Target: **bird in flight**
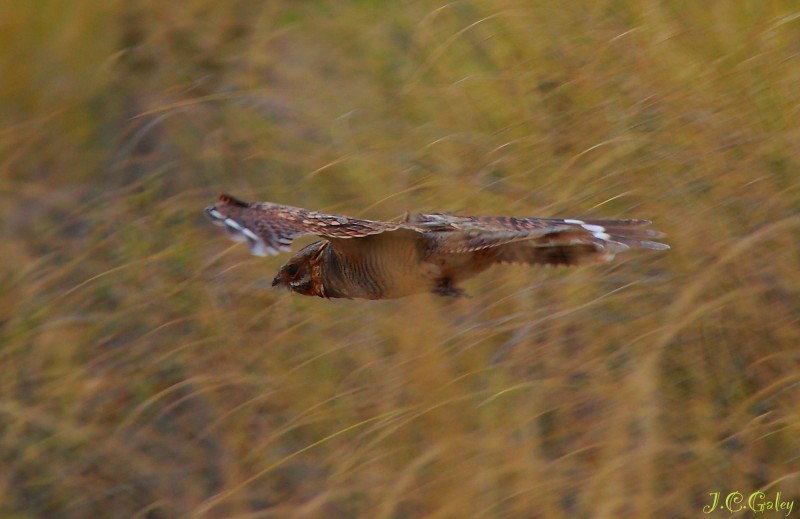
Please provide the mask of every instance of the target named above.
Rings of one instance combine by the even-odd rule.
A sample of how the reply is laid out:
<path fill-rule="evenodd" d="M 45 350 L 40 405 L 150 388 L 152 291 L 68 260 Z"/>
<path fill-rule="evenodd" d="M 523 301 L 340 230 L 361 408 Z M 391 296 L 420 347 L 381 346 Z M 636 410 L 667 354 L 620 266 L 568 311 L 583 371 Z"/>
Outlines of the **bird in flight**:
<path fill-rule="evenodd" d="M 617 253 L 632 248 L 659 250 L 669 249 L 668 245 L 656 241 L 664 234 L 647 228 L 651 221 L 638 219 L 564 219 L 494 216 L 463 216 L 441 213 L 407 215 L 402 221 L 376 221 L 320 212 L 267 202 L 248 203 L 222 193 L 216 204 L 205 208 L 205 214 L 216 224 L 222 226 L 231 239 L 247 243 L 252 254 L 260 256 L 289 252 L 293 239 L 311 233 L 321 238 L 302 249 L 280 268 L 272 283 L 303 295 L 334 298 L 391 299 L 423 292 L 456 297 L 465 295 L 459 284 L 496 264 L 560 265 L 568 266 L 610 262 Z"/>

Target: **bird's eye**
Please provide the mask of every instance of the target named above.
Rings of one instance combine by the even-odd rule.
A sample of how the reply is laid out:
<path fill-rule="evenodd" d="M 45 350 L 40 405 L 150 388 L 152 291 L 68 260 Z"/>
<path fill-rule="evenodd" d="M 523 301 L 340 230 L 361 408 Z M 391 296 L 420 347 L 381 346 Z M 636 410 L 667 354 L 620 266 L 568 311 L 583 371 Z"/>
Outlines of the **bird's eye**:
<path fill-rule="evenodd" d="M 290 277 L 294 277 L 297 273 L 299 268 L 299 264 L 290 264 L 287 268 L 287 273 Z"/>

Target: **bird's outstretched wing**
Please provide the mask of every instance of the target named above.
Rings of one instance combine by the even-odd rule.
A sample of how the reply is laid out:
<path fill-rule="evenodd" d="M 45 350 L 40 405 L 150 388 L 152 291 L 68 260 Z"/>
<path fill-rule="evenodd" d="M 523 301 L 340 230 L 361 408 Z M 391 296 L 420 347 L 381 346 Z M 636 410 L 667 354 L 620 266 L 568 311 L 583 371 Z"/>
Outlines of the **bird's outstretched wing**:
<path fill-rule="evenodd" d="M 407 220 L 415 225 L 445 231 L 440 233 L 438 247 L 443 252 L 462 252 L 486 250 L 486 254 L 498 262 L 513 263 L 573 265 L 588 263 L 608 261 L 617 253 L 630 248 L 661 250 L 669 249 L 668 245 L 653 240 L 663 237 L 663 233 L 646 228 L 651 222 L 647 220 L 631 219 L 614 220 L 602 219 L 583 220 L 579 219 L 529 218 L 478 216 L 461 216 L 438 213 L 414 215 Z"/>
<path fill-rule="evenodd" d="M 644 228 L 651 223 L 647 220 L 593 220 L 476 216 L 460 216 L 442 213 L 416 214 L 398 222 L 366 220 L 342 215 L 328 214 L 296 207 L 265 202 L 248 203 L 223 193 L 216 204 L 206 208 L 205 212 L 213 222 L 223 227 L 231 239 L 248 243 L 252 253 L 259 256 L 288 251 L 293 240 L 299 236 L 313 234 L 328 239 L 342 248 L 345 240 L 398 231 L 407 233 L 411 231 L 424 236 L 429 252 L 453 254 L 486 250 L 497 262 L 521 262 L 535 264 L 562 264 L 569 265 L 601 260 L 606 262 L 616 253 L 629 248 L 640 248 L 662 250 L 670 247 L 654 240 L 663 237 L 662 233 Z"/>
<path fill-rule="evenodd" d="M 221 194 L 216 204 L 205 208 L 206 215 L 216 224 L 224 227 L 229 237 L 235 241 L 247 242 L 253 254 L 259 256 L 272 255 L 289 251 L 292 241 L 299 236 L 311 234 L 330 239 L 341 239 L 360 238 L 372 235 L 404 229 L 426 232 L 425 228 L 409 223 L 365 220 L 342 215 L 328 214 L 301 208 L 264 202 L 250 203 L 239 200 L 229 195 Z"/>

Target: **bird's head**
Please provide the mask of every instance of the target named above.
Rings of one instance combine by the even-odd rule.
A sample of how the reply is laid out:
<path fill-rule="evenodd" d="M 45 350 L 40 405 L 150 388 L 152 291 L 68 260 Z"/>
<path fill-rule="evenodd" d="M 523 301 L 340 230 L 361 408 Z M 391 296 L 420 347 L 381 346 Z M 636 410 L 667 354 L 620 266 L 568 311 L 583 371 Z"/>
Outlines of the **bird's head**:
<path fill-rule="evenodd" d="M 322 297 L 326 297 L 321 277 L 321 256 L 328 242 L 322 241 L 317 241 L 303 248 L 281 267 L 271 283 L 273 287 L 284 287 L 298 294 Z"/>

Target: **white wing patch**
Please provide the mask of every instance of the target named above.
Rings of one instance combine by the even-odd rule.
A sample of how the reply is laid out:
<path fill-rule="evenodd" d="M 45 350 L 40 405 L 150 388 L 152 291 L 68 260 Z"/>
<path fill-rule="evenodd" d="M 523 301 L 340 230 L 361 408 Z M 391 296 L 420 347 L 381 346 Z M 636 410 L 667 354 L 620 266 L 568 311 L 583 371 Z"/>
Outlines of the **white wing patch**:
<path fill-rule="evenodd" d="M 607 233 L 605 227 L 599 225 L 587 224 L 582 220 L 574 219 L 564 219 L 564 223 L 576 225 L 580 225 L 584 229 L 592 234 L 596 238 L 603 241 L 611 241 L 611 235 Z M 623 245 L 618 242 L 613 242 L 616 244 Z M 624 248 L 628 248 L 626 245 Z"/>
<path fill-rule="evenodd" d="M 282 252 L 288 252 L 290 240 L 280 240 L 282 245 L 278 248 L 268 246 L 261 237 L 232 218 L 225 218 L 220 212 L 213 208 L 209 208 L 206 213 L 211 217 L 214 224 L 224 227 L 227 236 L 232 240 L 236 242 L 244 242 L 248 244 L 251 253 L 256 256 L 263 257 L 269 255 L 276 255 Z"/>

